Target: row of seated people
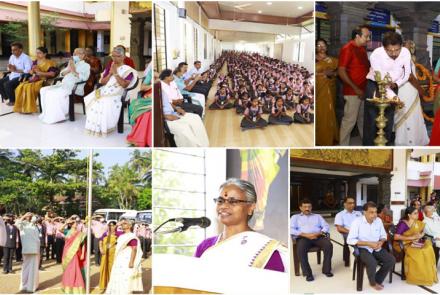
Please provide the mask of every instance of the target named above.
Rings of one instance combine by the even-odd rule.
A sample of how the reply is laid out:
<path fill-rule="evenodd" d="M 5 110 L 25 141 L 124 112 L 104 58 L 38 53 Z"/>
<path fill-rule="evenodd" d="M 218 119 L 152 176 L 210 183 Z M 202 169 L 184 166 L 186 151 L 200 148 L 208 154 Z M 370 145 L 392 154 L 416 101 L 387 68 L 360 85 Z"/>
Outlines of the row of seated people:
<path fill-rule="evenodd" d="M 184 62 L 179 63 L 175 70 L 166 69 L 156 76 L 159 76 L 157 82 L 160 82 L 161 110 L 160 110 L 163 115 L 164 126 L 173 136 L 174 144 L 179 147 L 204 147 L 209 146 L 209 141 L 203 120 L 205 114 L 206 98 L 212 86 L 214 80 L 223 63 L 221 59 L 212 64 L 207 71 L 202 71 L 202 65 L 200 61 L 195 61 L 192 69 L 188 71 L 188 64 Z"/>
<path fill-rule="evenodd" d="M 269 124 L 277 124 L 288 125 L 294 122 L 301 123 L 313 123 L 312 103 L 313 95 L 310 73 L 305 73 L 296 66 L 255 54 L 241 53 L 233 51 L 224 51 L 220 59 L 227 61 L 228 75 L 220 74 L 218 78 L 217 89 L 214 102 L 210 105 L 210 109 L 217 110 L 229 109 L 235 107 L 237 114 L 244 114 L 241 124 L 242 130 L 257 128 L 263 128 L 267 126 L 268 122 L 261 117 L 263 113 L 269 114 L 269 120 Z M 287 109 L 293 109 L 295 114 L 291 117 L 287 115 Z M 290 84 L 286 81 L 297 81 Z M 228 87 L 231 83 L 233 91 Z M 286 86 L 293 84 L 294 88 Z"/>
<path fill-rule="evenodd" d="M 384 211 L 378 214 L 378 208 L 374 202 L 367 202 L 363 207 L 363 213 L 355 210 L 355 199 L 347 196 L 344 200 L 344 209 L 335 216 L 334 224 L 338 232 L 342 234 L 347 244 L 358 250 L 360 260 L 365 264 L 369 283 L 376 291 L 384 288 L 383 282 L 388 273 L 393 270 L 397 258 L 403 257 L 402 277 L 406 279 L 407 283 L 417 285 L 430 286 L 438 282 L 437 271 L 437 255 L 432 247 L 440 247 L 440 218 L 433 204 L 429 203 L 425 205 L 422 212 L 417 208 L 417 204 L 413 203 L 405 209 L 400 220 L 396 226 L 392 225 L 392 220 Z M 333 252 L 333 245 L 329 238 L 330 226 L 321 215 L 312 213 L 312 205 L 310 200 L 304 198 L 299 205 L 301 213 L 293 215 L 291 219 L 291 234 L 296 243 L 298 255 L 302 269 L 307 281 L 313 281 L 314 277 L 307 256 L 308 250 L 316 246 L 323 250 L 324 256 L 322 271 L 328 278 L 333 276 L 331 264 Z M 424 220 L 421 221 L 420 214 Z"/>
<path fill-rule="evenodd" d="M 56 63 L 49 58 L 47 49 L 43 47 L 36 48 L 36 58 L 33 62 L 23 51 L 22 43 L 14 42 L 11 46 L 12 54 L 9 60 L 8 71 L 0 81 L 0 94 L 3 100 L 8 100 L 8 105 L 13 107 L 14 112 L 27 114 L 37 112 L 37 100 L 39 100 L 40 114 L 39 119 L 47 125 L 64 121 L 69 117 L 73 122 L 74 118 L 74 97 L 84 98 L 83 107 L 87 117 L 85 127 L 89 134 L 104 136 L 116 129 L 116 125 L 119 124 L 118 129 L 122 126 L 123 103 L 128 91 L 135 88 L 138 83 L 138 75 L 135 69 L 133 60 L 125 55 L 125 48 L 121 45 L 116 46 L 112 51 L 111 58 L 100 78 L 102 67 L 99 58 L 95 57 L 91 48 L 79 48 L 75 49 L 71 58 L 61 70 Z M 138 99 L 133 99 L 129 114 L 129 120 L 138 135 L 130 134 L 127 140 L 134 145 L 151 145 L 151 121 L 150 114 L 144 115 L 151 111 L 151 74 L 147 73 L 151 66 L 147 66 Z M 97 85 L 103 86 L 95 89 Z"/>

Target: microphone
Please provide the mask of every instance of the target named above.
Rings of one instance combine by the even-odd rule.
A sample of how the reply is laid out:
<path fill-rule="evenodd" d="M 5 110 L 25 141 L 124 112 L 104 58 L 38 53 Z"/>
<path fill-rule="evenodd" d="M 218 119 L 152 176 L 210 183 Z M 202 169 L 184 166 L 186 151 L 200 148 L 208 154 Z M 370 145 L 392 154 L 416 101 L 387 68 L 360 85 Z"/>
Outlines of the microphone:
<path fill-rule="evenodd" d="M 182 231 L 186 230 L 187 229 L 191 226 L 198 226 L 202 228 L 206 228 L 210 226 L 211 224 L 211 222 L 209 218 L 205 217 L 201 217 L 197 218 L 176 218 L 172 219 L 172 221 L 182 223 L 183 225 Z"/>

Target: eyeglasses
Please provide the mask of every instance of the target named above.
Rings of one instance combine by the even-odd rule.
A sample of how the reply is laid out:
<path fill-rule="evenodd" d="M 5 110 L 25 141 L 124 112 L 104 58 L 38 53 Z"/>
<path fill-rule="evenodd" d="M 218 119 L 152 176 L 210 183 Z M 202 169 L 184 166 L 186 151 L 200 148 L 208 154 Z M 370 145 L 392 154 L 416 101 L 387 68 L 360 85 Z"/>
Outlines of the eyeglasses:
<path fill-rule="evenodd" d="M 221 197 L 217 197 L 219 198 L 214 198 L 213 200 L 216 204 L 217 205 L 221 205 L 227 203 L 232 206 L 235 206 L 241 203 L 252 203 L 249 201 L 245 200 L 241 200 L 233 198 L 226 198 L 228 199 Z"/>

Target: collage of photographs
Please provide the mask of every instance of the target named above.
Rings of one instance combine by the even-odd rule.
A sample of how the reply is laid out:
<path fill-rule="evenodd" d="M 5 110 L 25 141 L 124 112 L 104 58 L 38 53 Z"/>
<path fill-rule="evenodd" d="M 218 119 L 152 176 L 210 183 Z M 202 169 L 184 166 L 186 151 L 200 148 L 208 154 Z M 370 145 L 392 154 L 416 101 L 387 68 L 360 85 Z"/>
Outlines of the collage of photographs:
<path fill-rule="evenodd" d="M 440 294 L 438 262 L 440 255 L 440 1 L 265 1 L 206 1 L 22 0 L 0 2 L 0 294 L 310 294 L 329 293 Z"/>

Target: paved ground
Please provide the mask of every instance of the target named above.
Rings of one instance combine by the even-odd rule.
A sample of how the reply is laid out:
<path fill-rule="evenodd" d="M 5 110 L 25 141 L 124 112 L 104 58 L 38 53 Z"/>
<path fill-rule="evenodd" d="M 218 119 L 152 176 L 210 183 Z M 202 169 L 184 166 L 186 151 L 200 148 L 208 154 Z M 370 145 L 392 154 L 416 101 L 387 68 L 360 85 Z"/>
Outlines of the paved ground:
<path fill-rule="evenodd" d="M 62 293 L 61 286 L 62 268 L 60 264 L 56 264 L 54 260 L 43 261 L 43 269 L 40 273 L 40 281 L 39 288 L 37 292 L 39 294 L 57 294 Z M 14 263 L 13 270 L 15 273 L 6 275 L 0 272 L 0 293 L 14 294 L 18 294 L 20 281 L 21 263 Z M 143 269 L 143 273 L 144 293 L 149 293 L 151 288 L 151 255 L 148 259 L 144 259 L 142 263 Z M 92 254 L 91 263 L 91 293 L 97 294 L 101 292 L 97 287 L 99 284 L 99 267 L 94 265 Z"/>

